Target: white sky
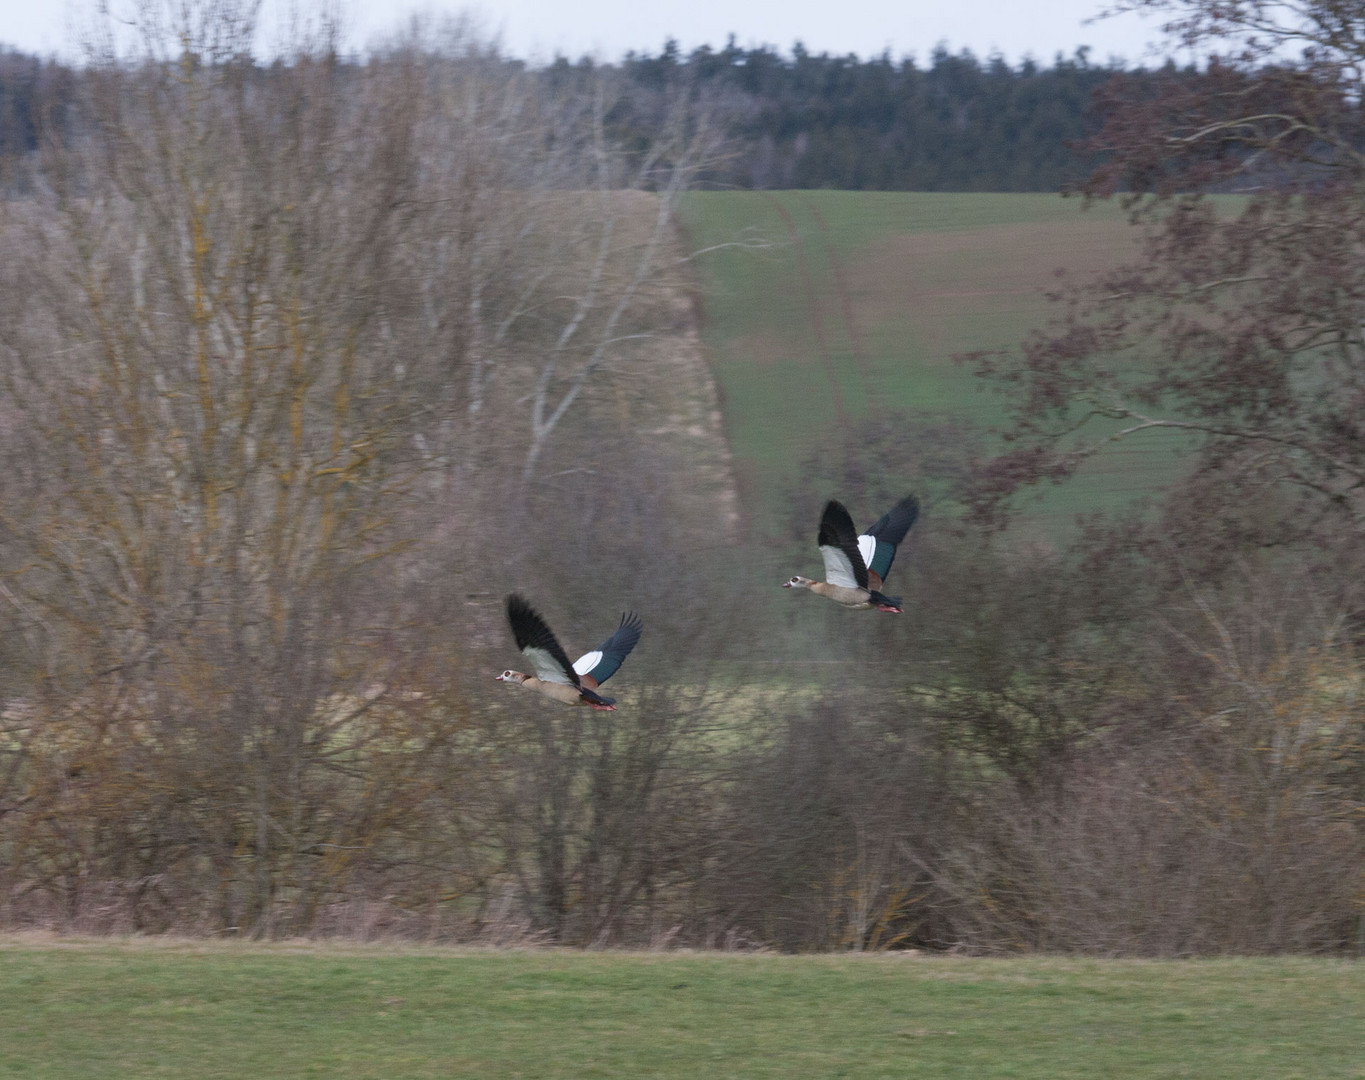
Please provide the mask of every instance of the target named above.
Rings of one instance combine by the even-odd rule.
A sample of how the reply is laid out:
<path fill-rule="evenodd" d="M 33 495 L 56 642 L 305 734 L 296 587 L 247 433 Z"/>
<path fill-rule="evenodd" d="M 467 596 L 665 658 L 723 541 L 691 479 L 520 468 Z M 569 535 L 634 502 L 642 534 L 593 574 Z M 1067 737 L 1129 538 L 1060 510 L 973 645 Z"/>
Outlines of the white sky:
<path fill-rule="evenodd" d="M 558 50 L 574 58 L 589 53 L 610 61 L 630 50 L 657 53 L 668 35 L 677 38 L 685 52 L 705 43 L 719 49 L 732 32 L 741 46 L 771 45 L 786 55 L 798 39 L 812 52 L 856 53 L 865 59 L 889 49 L 894 59 L 908 55 L 925 64 L 939 42 L 955 52 L 967 47 L 982 59 L 999 52 L 1013 65 L 1028 55 L 1047 66 L 1059 51 L 1070 57 L 1078 46 L 1091 46 L 1090 62 L 1100 65 L 1117 56 L 1131 64 L 1156 59 L 1150 47 L 1159 37 L 1155 21 L 1132 15 L 1086 24 L 1104 5 L 1104 0 L 590 0 L 482 0 L 471 5 L 463 0 L 334 0 L 346 14 L 355 46 L 397 27 L 406 13 L 475 11 L 483 28 L 500 35 L 506 53 L 533 60 L 549 60 Z M 72 55 L 72 20 L 93 9 L 95 0 L 0 0 L 0 42 L 38 53 Z M 283 6 L 293 2 L 306 9 L 312 5 L 298 0 L 267 0 Z M 130 0 L 111 0 L 116 11 Z"/>

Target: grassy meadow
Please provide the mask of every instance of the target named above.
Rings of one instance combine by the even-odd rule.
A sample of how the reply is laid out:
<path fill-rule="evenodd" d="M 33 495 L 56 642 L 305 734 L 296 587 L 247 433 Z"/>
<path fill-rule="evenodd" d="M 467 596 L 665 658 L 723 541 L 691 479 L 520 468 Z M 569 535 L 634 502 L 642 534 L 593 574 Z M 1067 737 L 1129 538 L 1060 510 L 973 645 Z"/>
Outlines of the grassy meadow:
<path fill-rule="evenodd" d="M 1135 237 L 1119 208 L 1043 194 L 941 194 L 880 192 L 793 191 L 785 192 L 708 192 L 689 195 L 683 217 L 694 250 L 729 244 L 700 257 L 704 336 L 720 393 L 744 503 L 767 525 L 774 521 L 798 463 L 837 439 L 838 428 L 879 408 L 909 411 L 928 421 L 964 421 L 987 431 L 1004 419 L 1003 401 L 983 388 L 954 354 L 1011 347 L 1045 325 L 1054 308 L 1045 295 L 1065 278 L 1076 279 L 1114 265 L 1133 251 Z M 1080 510 L 1117 508 L 1168 483 L 1176 466 L 1171 435 L 1156 434 L 1116 449 L 1089 465 L 1079 480 L 1045 497 L 1036 510 L 1051 532 Z"/>
<path fill-rule="evenodd" d="M 1171 962 L 958 958 L 905 955 L 791 957 L 774 955 L 447 951 L 414 947 L 214 944 L 134 941 L 60 942 L 15 938 L 0 943 L 0 1075 L 38 1078 L 257 1077 L 403 1078 L 442 1077 L 1074 1077 L 1325 1078 L 1365 1077 L 1365 967 L 1347 962 L 1303 959 L 1250 959 Z"/>

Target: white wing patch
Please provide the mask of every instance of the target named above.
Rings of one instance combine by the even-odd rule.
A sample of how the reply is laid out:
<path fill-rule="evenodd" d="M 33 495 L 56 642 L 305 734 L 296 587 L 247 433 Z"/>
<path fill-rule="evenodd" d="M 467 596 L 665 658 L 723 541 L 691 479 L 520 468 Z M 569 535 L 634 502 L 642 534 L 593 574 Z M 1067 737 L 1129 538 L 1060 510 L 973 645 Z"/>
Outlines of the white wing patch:
<path fill-rule="evenodd" d="M 857 541 L 859 550 L 862 556 L 865 567 L 870 569 L 876 552 L 877 538 L 868 534 L 864 534 L 859 536 Z"/>
<path fill-rule="evenodd" d="M 855 575 L 854 569 L 847 555 L 839 548 L 832 545 L 824 545 L 820 547 L 825 565 L 825 576 L 828 583 L 849 588 L 859 588 Z"/>
<path fill-rule="evenodd" d="M 535 670 L 537 677 L 546 682 L 572 685 L 572 681 L 547 650 L 535 647 L 528 647 L 522 650 Z"/>
<path fill-rule="evenodd" d="M 592 650 L 579 658 L 573 665 L 575 672 L 581 676 L 589 674 L 598 664 L 602 660 L 603 654 L 601 650 Z"/>

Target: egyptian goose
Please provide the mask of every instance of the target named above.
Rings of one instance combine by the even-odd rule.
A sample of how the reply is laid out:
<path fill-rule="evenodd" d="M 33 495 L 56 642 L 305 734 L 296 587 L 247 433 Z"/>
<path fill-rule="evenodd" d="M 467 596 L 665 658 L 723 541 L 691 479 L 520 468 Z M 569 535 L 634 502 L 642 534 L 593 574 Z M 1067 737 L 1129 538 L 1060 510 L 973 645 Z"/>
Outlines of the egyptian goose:
<path fill-rule="evenodd" d="M 643 623 L 635 613 L 623 614 L 620 625 L 607 640 L 571 665 L 564 650 L 541 616 L 520 595 L 512 594 L 507 597 L 507 615 L 518 647 L 528 659 L 537 675 L 530 675 L 508 669 L 496 676 L 497 680 L 517 684 L 566 704 L 611 711 L 617 709 L 613 699 L 597 694 L 596 689 L 615 673 L 639 640 Z"/>
<path fill-rule="evenodd" d="M 861 536 L 857 534 L 848 510 L 839 501 L 831 500 L 824 509 L 817 541 L 825 564 L 826 582 L 820 582 L 795 574 L 782 587 L 808 589 L 848 608 L 861 609 L 874 608 L 891 613 L 902 613 L 902 599 L 885 596 L 879 591 L 891 567 L 897 547 L 918 517 L 918 500 L 912 495 L 903 499 Z"/>

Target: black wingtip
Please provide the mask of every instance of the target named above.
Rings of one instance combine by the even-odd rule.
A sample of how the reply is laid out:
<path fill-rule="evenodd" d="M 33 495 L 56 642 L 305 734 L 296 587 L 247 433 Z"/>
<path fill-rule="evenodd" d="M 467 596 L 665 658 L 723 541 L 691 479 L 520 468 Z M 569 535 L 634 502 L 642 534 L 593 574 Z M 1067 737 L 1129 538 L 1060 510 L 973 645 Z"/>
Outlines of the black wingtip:
<path fill-rule="evenodd" d="M 643 628 L 643 622 L 639 615 L 633 612 L 623 613 L 621 621 L 614 636 L 619 635 L 618 639 L 622 651 L 623 657 L 631 652 L 640 639 Z"/>
<path fill-rule="evenodd" d="M 523 648 L 536 629 L 548 629 L 543 619 L 524 597 L 513 592 L 506 597 L 506 611 L 509 624 L 513 631 L 518 648 Z"/>
<path fill-rule="evenodd" d="M 634 612 L 626 612 L 622 614 L 620 623 L 609 638 L 598 646 L 602 655 L 598 663 L 589 674 L 599 685 L 612 677 L 635 647 L 641 636 L 643 624 L 638 614 Z"/>
<path fill-rule="evenodd" d="M 508 594 L 506 602 L 507 617 L 518 649 L 524 651 L 529 647 L 546 650 L 573 685 L 579 685 L 579 679 L 562 647 L 544 619 L 521 594 Z"/>
<path fill-rule="evenodd" d="M 856 532 L 851 515 L 845 506 L 837 500 L 829 500 L 822 513 L 817 542 L 820 546 L 842 546 L 843 542 L 851 541 L 856 543 Z"/>
<path fill-rule="evenodd" d="M 920 507 L 917 497 L 912 494 L 904 498 L 867 530 L 867 534 L 893 546 L 898 545 L 904 538 L 917 519 Z"/>
<path fill-rule="evenodd" d="M 855 582 L 859 587 L 866 588 L 868 584 L 868 571 L 858 546 L 856 530 L 851 516 L 845 506 L 836 500 L 830 500 L 824 510 L 817 539 L 818 545 L 823 548 L 831 547 L 840 550 L 847 560 Z"/>

